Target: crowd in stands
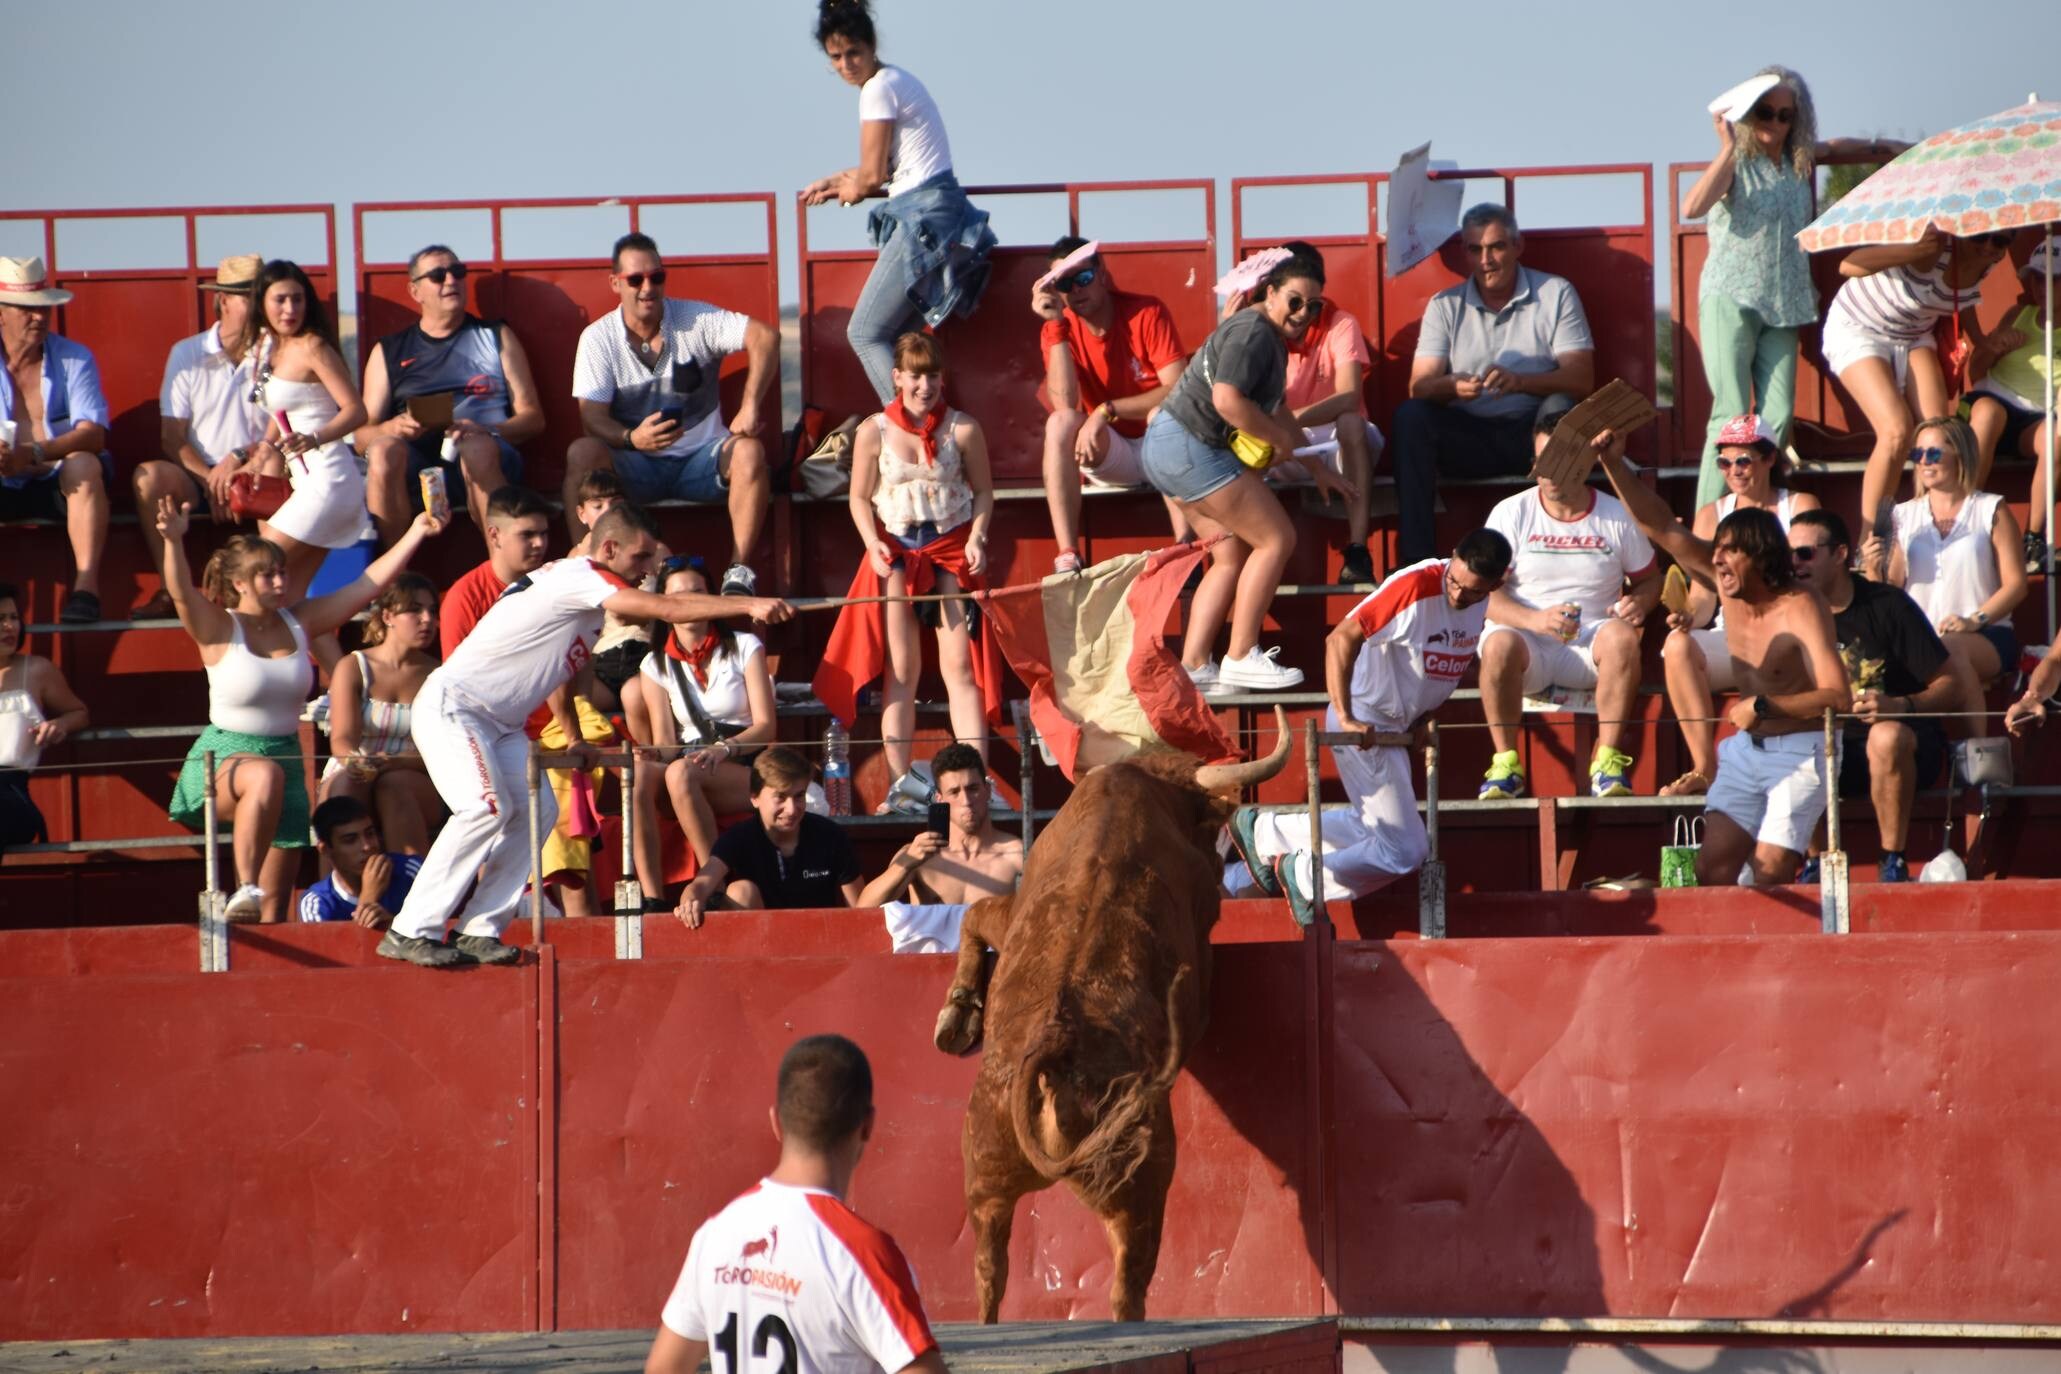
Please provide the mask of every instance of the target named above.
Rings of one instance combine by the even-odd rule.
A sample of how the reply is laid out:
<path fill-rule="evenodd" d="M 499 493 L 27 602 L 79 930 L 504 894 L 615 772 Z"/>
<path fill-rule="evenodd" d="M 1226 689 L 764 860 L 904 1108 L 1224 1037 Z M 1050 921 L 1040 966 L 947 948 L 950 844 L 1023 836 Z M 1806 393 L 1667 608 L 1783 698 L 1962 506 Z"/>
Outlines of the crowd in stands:
<path fill-rule="evenodd" d="M 1875 432 L 1855 525 L 1786 482 L 1799 328 L 1822 317 L 1796 233 L 1811 215 L 1816 119 L 1802 78 L 1774 67 L 1775 83 L 1740 120 L 1717 117 L 1718 153 L 1685 202 L 1709 220 L 1711 250 L 1701 283 L 1702 354 L 1715 401 L 1694 508 L 1665 516 L 1563 472 L 1541 473 L 1444 559 L 1432 523 L 1442 481 L 1528 475 L 1573 406 L 1598 388 L 1596 344 L 1573 284 L 1527 265 L 1517 217 L 1496 203 L 1468 208 L 1457 229 L 1471 275 L 1426 304 L 1407 385 L 1385 437 L 1366 412 L 1370 350 L 1360 322 L 1327 295 L 1323 254 L 1295 241 L 1250 258 L 1220 284 L 1220 321 L 1189 353 L 1164 301 L 1121 289 L 1095 244 L 1070 235 L 1052 244 L 1030 306 L 1041 322 L 1042 476 L 1061 575 L 1080 572 L 1082 484 L 1152 489 L 1166 504 L 1170 541 L 1215 540 L 1186 608 L 1180 661 L 1210 699 L 1297 687 L 1316 646 L 1260 643 L 1299 537 L 1279 484 L 1303 481 L 1345 513 L 1341 584 L 1373 584 L 1371 488 L 1385 456 L 1395 482 L 1397 567 L 1326 644 L 1321 660 L 1335 728 L 1384 733 L 1338 755 L 1360 809 L 1321 841 L 1328 883 L 1351 892 L 1423 861 L 1406 771 L 1362 759 L 1418 727 L 1475 659 L 1493 754 L 1481 798 L 1527 795 L 1519 732 L 1526 698 L 1594 694 L 1593 796 L 1630 794 L 1646 631 L 1664 617 L 1660 659 L 1690 765 L 1662 794 L 1705 794 L 1722 782 L 1715 694 L 1743 689 L 1725 576 L 1696 576 L 1662 616 L 1664 548 L 1692 571 L 1752 542 L 1767 587 L 1802 590 L 1831 618 L 1853 707 L 1838 785 L 1874 800 L 1886 880 L 1902 879 L 1913 791 L 1941 779 L 1953 737 L 2020 665 L 2011 619 L 2049 536 L 2039 501 L 2024 532 L 1990 481 L 1998 460 L 2044 454 L 2045 319 L 2031 285 L 2057 247 L 2009 233 L 1852 251 L 1824 318 L 1825 355 Z M 757 596 L 774 489 L 768 428 L 779 361 L 776 323 L 669 294 L 659 244 L 634 231 L 614 243 L 608 278 L 619 303 L 581 333 L 570 378 L 536 378 L 514 329 L 470 313 L 467 264 L 447 245 L 424 246 L 407 264 L 418 320 L 373 344 L 354 381 L 317 291 L 294 262 L 234 255 L 208 284 L 215 322 L 170 351 L 160 394 L 162 452 L 134 467 L 140 534 L 163 585 L 133 610 L 139 621 L 175 616 L 196 644 L 209 686 L 209 720 L 179 775 L 169 814 L 197 826 L 208 795 L 233 834 L 232 918 L 390 921 L 441 827 L 455 824 L 423 753 L 423 690 L 496 604 L 513 595 L 597 597 L 621 585 L 593 531 L 612 508 L 684 501 L 728 510 L 729 547 L 660 555 L 646 590 L 703 604 Z M 850 421 L 849 510 L 865 551 L 814 685 L 843 720 L 876 678 L 894 809 L 945 811 L 869 880 L 841 827 L 812 808 L 810 760 L 776 741 L 774 673 L 763 640 L 719 616 L 678 621 L 614 614 L 527 731 L 555 753 L 634 742 L 634 870 L 648 901 L 697 926 L 711 908 L 965 901 L 1009 887 L 1024 855 L 994 828 L 986 755 L 1004 692 L 995 646 L 956 592 L 990 586 L 1008 553 L 991 548 L 994 487 L 977 386 L 955 387 L 935 325 L 980 304 L 994 235 L 958 185 L 938 106 L 913 75 L 883 63 L 866 6 L 826 3 L 816 37 L 839 76 L 860 89 L 860 162 L 807 188 L 809 203 L 868 201 L 878 256 L 851 316 L 848 338 L 882 407 Z M 90 343 L 53 333 L 53 310 L 71 298 L 34 259 L 0 259 L 0 518 L 61 521 L 75 560 L 60 620 L 98 622 L 108 517 L 109 417 Z M 22 652 L 23 600 L 0 583 L 0 847 L 42 835 L 23 771 L 86 722 L 87 706 L 49 661 Z M 553 769 L 558 816 L 543 867 L 568 915 L 589 913 L 597 768 Z M 542 389 L 570 384 L 582 431 L 563 456 L 567 558 L 551 562 L 554 508 L 523 485 L 524 447 L 543 433 Z M 1312 838 L 1287 821 L 1243 818 L 1231 886 L 1308 892 Z M 445 588 L 408 566 L 451 516 L 434 499 L 440 481 L 484 540 L 486 560 Z M 925 634 L 933 636 L 954 738 L 923 776 L 912 746 Z M 1984 336 L 1971 307 L 1979 283 L 2007 254 L 2030 247 L 2024 296 L 2003 328 Z M 311 816 L 298 725 L 319 690 L 330 741 Z M 326 556 L 362 543 L 379 550 L 360 577 L 323 596 L 307 592 Z M 661 834 L 681 830 L 695 875 L 670 902 Z M 235 527 L 194 578 L 185 539 L 196 521 Z M 1965 388 L 1934 331 L 1951 316 L 1970 343 Z M 726 417 L 717 381 L 729 355 L 746 359 L 741 402 Z M 2011 721 L 2037 721 L 2053 670 L 2041 668 Z M 293 904 L 304 849 L 313 843 L 323 876 Z M 1380 679 L 1395 671 L 1429 686 L 1396 695 Z M 1430 659 L 1412 635 L 1452 632 Z M 500 858 L 480 881 L 521 881 Z M 1776 710 L 1756 695 L 1741 730 Z"/>

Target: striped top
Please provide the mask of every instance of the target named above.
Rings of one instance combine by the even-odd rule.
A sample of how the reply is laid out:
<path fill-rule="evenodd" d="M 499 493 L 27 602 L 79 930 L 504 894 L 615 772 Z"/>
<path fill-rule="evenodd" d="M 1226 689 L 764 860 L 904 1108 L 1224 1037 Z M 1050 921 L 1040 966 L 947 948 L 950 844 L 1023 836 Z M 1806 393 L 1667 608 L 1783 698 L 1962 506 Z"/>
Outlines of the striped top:
<path fill-rule="evenodd" d="M 1906 266 L 1891 267 L 1864 277 L 1847 279 L 1836 295 L 1826 317 L 1828 329 L 1838 324 L 1893 343 L 1910 346 L 1928 343 L 1935 323 L 1956 312 L 1956 292 L 1945 280 L 1945 268 L 1937 265 L 1923 273 Z M 1973 304 L 1977 295 L 1973 290 L 1961 293 L 1960 300 Z"/>

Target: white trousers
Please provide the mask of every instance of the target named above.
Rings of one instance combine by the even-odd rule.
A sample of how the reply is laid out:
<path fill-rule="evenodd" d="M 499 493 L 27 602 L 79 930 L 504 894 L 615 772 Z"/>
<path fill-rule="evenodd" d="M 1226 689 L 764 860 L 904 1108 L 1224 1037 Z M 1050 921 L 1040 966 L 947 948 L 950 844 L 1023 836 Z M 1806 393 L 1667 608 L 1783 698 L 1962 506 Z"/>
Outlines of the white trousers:
<path fill-rule="evenodd" d="M 413 706 L 412 733 L 430 777 L 451 815 L 436 839 L 392 928 L 400 934 L 441 940 L 448 920 L 458 918 L 462 934 L 498 937 L 513 918 L 529 878 L 527 757 L 529 742 L 521 726 L 508 727 L 446 693 L 439 669 L 421 686 Z M 557 817 L 556 800 L 548 789 L 539 790 L 540 829 L 548 833 Z"/>
<path fill-rule="evenodd" d="M 1333 747 L 1332 754 L 1352 810 L 1323 812 L 1321 819 L 1325 898 L 1357 898 L 1377 890 L 1399 876 L 1417 871 L 1428 857 L 1428 841 L 1414 793 L 1409 750 L 1397 746 L 1366 750 Z M 1267 861 L 1286 854 L 1305 893 L 1315 888 L 1307 813 L 1297 812 L 1262 812 L 1254 829 L 1260 858 Z M 1226 866 L 1226 887 L 1236 896 L 1255 886 L 1243 862 Z M 1334 712 L 1327 711 L 1326 729 L 1339 729 Z"/>

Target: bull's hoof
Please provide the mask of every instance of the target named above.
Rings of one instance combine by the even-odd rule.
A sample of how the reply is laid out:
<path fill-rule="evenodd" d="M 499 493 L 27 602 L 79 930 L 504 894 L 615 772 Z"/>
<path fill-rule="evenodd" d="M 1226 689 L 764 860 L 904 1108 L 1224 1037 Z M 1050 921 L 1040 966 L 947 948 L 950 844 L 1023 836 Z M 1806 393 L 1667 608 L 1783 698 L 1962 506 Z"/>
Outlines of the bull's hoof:
<path fill-rule="evenodd" d="M 943 1052 L 963 1057 L 973 1053 L 979 1046 L 982 1036 L 982 1010 L 979 1000 L 970 990 L 955 987 L 949 995 L 947 1005 L 940 1011 L 934 1034 L 934 1044 Z"/>

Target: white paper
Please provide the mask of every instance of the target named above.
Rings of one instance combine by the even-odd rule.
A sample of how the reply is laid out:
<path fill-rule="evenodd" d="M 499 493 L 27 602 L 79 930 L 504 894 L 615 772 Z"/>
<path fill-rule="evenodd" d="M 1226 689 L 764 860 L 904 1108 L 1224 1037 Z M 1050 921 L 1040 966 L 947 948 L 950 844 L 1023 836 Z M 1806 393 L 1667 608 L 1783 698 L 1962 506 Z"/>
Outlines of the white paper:
<path fill-rule="evenodd" d="M 1440 246 L 1456 232 L 1465 188 L 1459 181 L 1432 181 L 1428 174 L 1433 168 L 1429 142 L 1403 154 L 1389 180 L 1386 208 L 1387 276 L 1394 277 L 1437 252 Z M 1440 163 L 1437 168 L 1450 171 L 1452 164 Z"/>
<path fill-rule="evenodd" d="M 1707 112 L 1714 114 L 1723 113 L 1729 123 L 1742 122 L 1760 97 L 1780 83 L 1781 77 L 1768 73 L 1752 77 L 1727 90 L 1707 104 Z"/>
<path fill-rule="evenodd" d="M 1299 458 L 1330 455 L 1337 452 L 1339 448 L 1338 440 L 1332 439 L 1293 450 L 1293 456 Z"/>
<path fill-rule="evenodd" d="M 16 433 L 16 423 L 11 420 L 0 420 L 0 444 L 4 444 L 10 448 L 14 445 Z"/>

